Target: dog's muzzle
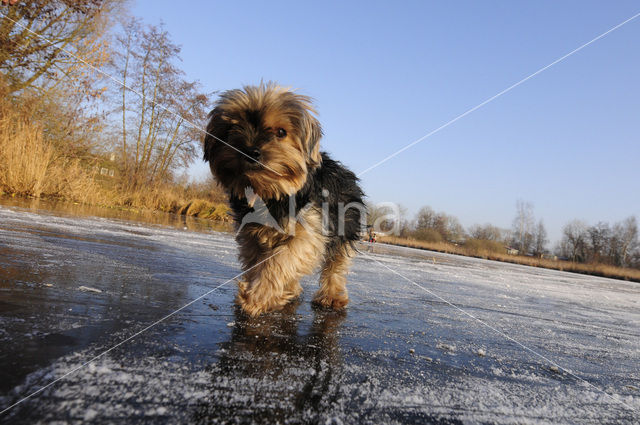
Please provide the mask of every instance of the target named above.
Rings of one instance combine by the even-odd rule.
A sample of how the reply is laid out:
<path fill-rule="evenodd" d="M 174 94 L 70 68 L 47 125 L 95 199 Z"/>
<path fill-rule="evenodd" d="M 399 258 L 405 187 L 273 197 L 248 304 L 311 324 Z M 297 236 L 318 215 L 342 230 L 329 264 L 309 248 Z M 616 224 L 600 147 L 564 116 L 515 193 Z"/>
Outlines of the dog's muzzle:
<path fill-rule="evenodd" d="M 248 148 L 250 149 L 245 149 L 243 150 L 244 156 L 245 161 L 247 161 L 251 163 L 255 163 L 256 161 L 260 160 L 261 156 L 261 152 L 259 148 Z"/>

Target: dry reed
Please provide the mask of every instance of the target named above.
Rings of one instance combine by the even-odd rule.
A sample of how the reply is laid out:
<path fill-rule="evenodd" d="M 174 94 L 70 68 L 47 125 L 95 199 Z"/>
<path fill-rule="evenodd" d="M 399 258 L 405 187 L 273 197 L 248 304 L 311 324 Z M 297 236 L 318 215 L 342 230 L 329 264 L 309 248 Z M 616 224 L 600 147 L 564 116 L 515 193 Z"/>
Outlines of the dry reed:
<path fill-rule="evenodd" d="M 156 210 L 173 213 L 186 214 L 208 219 L 229 221 L 227 204 L 220 201 L 224 195 L 218 188 L 202 187 L 190 188 L 167 182 L 141 186 L 135 189 L 123 190 L 117 180 L 109 182 L 97 175 L 95 164 L 98 158 L 82 160 L 65 156 L 63 152 L 58 152 L 53 145 L 44 136 L 43 129 L 37 124 L 30 121 L 28 112 L 12 109 L 8 104 L 1 104 L 0 109 L 0 194 L 5 193 L 15 196 L 38 198 L 43 197 L 60 199 L 90 205 L 146 210 Z M 200 199 L 205 196 L 212 200 Z"/>

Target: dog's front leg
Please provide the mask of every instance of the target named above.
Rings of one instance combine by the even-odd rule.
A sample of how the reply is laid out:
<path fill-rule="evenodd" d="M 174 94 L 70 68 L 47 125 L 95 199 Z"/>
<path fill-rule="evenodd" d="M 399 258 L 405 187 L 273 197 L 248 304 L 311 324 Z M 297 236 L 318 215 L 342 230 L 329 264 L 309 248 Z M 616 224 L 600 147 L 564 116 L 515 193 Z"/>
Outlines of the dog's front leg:
<path fill-rule="evenodd" d="M 301 290 L 299 283 L 293 280 L 287 283 L 275 276 L 265 268 L 262 272 L 262 276 L 257 276 L 250 280 L 243 280 L 238 283 L 238 293 L 236 302 L 246 314 L 254 317 L 266 312 L 279 310 L 300 294 Z"/>
<path fill-rule="evenodd" d="M 239 235 L 240 248 L 240 256 L 247 271 L 239 285 L 238 295 L 236 301 L 241 307 L 243 311 L 252 316 L 256 316 L 269 311 L 278 310 L 300 294 L 302 290 L 298 280 L 304 275 L 311 273 L 324 255 L 324 240 L 321 234 L 313 229 L 309 229 L 297 224 L 295 235 L 284 237 L 280 234 L 272 233 L 267 234 L 262 228 L 259 233 L 254 229 L 248 228 L 245 234 Z"/>

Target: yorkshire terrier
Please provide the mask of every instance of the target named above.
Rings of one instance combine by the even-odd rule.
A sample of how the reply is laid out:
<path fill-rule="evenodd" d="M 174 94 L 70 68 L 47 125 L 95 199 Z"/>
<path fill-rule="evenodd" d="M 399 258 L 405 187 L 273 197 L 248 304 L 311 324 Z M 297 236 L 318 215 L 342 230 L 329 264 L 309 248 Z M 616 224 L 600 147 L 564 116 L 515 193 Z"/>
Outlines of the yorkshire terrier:
<path fill-rule="evenodd" d="M 274 84 L 270 83 L 223 92 L 210 114 L 204 145 L 204 156 L 217 180 L 227 190 L 237 231 L 236 239 L 239 244 L 239 256 L 245 273 L 240 281 L 236 301 L 246 314 L 253 316 L 280 309 L 303 292 L 298 280 L 321 266 L 320 288 L 313 298 L 314 304 L 338 310 L 343 309 L 348 303 L 346 278 L 355 242 L 360 238 L 365 211 L 362 192 L 355 174 L 320 150 L 322 131 L 310 98 Z"/>

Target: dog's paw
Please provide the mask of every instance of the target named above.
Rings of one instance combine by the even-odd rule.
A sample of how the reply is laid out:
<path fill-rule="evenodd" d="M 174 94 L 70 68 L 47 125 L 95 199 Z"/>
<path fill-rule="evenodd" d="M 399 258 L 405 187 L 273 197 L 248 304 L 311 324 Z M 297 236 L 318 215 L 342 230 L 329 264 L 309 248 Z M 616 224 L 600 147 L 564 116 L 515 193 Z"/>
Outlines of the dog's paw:
<path fill-rule="evenodd" d="M 280 293 L 274 293 L 269 290 L 265 290 L 263 286 L 257 285 L 250 286 L 247 282 L 241 281 L 238 284 L 238 293 L 236 298 L 236 302 L 241 308 L 243 312 L 252 317 L 255 317 L 267 312 L 280 310 L 291 301 L 299 296 L 299 292 L 293 292 L 287 291 Z"/>
<path fill-rule="evenodd" d="M 344 294 L 328 294 L 319 292 L 314 296 L 313 303 L 318 306 L 335 310 L 341 310 L 345 308 L 349 301 L 348 295 Z"/>
<path fill-rule="evenodd" d="M 255 317 L 266 311 L 266 306 L 262 303 L 258 302 L 256 295 L 253 291 L 250 290 L 250 286 L 248 282 L 240 280 L 242 281 L 238 281 L 238 290 L 237 295 L 235 300 L 236 304 L 240 306 L 242 311 L 246 314 L 251 317 Z"/>
<path fill-rule="evenodd" d="M 261 315 L 269 310 L 268 306 L 262 303 L 251 302 L 251 300 L 247 300 L 247 301 L 239 303 L 241 308 L 244 313 L 253 318 Z"/>

